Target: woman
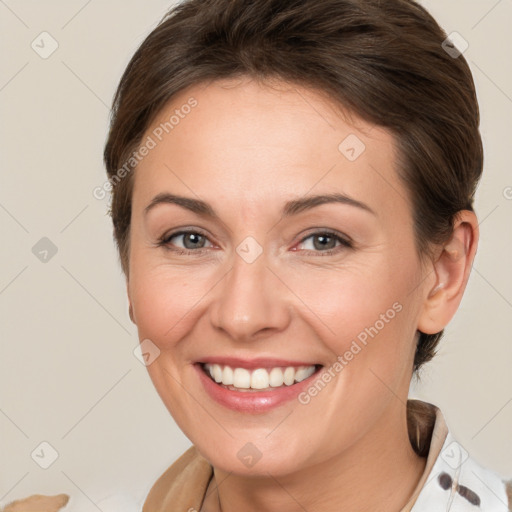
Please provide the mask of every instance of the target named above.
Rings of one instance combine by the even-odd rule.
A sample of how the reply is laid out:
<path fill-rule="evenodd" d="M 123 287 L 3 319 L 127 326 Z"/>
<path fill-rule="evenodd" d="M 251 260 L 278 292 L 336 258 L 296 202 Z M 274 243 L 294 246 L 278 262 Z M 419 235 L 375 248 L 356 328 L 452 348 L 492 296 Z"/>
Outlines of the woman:
<path fill-rule="evenodd" d="M 483 153 L 474 83 L 466 61 L 425 9 L 412 1 L 344 0 L 187 0 L 172 10 L 145 40 L 128 65 L 115 96 L 111 128 L 105 149 L 105 162 L 113 190 L 111 212 L 130 305 L 130 317 L 137 327 L 148 371 L 160 397 L 193 446 L 160 477 L 145 500 L 144 511 L 342 511 L 510 510 L 512 487 L 497 474 L 479 465 L 450 435 L 440 409 L 429 403 L 407 399 L 412 374 L 433 357 L 444 329 L 460 305 L 478 244 L 478 222 L 473 210 L 474 191 L 482 170 Z"/>

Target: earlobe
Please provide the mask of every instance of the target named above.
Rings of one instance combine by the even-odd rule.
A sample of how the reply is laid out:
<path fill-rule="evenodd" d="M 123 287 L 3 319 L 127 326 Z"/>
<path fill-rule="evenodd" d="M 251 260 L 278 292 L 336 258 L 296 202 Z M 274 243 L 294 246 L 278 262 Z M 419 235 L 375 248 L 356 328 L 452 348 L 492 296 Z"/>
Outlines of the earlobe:
<path fill-rule="evenodd" d="M 479 234 L 477 218 L 473 211 L 463 210 L 458 215 L 455 222 L 451 238 L 443 247 L 433 267 L 436 277 L 434 284 L 426 293 L 422 311 L 419 319 L 418 330 L 426 334 L 435 334 L 443 330 L 455 314 L 462 299 L 470 273 L 477 247 Z"/>

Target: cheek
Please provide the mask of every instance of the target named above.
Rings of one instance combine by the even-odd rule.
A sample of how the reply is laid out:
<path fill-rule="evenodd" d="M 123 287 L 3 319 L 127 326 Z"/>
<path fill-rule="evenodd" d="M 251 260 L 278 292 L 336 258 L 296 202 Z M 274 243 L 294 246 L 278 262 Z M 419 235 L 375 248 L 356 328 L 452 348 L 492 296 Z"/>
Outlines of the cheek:
<path fill-rule="evenodd" d="M 376 325 L 378 331 L 389 330 L 388 326 L 398 317 L 407 293 L 405 282 L 408 279 L 406 273 L 402 273 L 402 277 L 393 273 L 387 265 L 358 265 L 357 267 L 309 271 L 296 273 L 294 278 L 291 273 L 287 281 L 301 302 L 303 311 L 319 329 L 325 339 L 331 339 L 340 353 L 350 341 L 358 337 L 364 340 L 367 329 Z"/>
<path fill-rule="evenodd" d="M 130 296 L 140 340 L 148 338 L 163 351 L 176 347 L 177 342 L 191 331 L 199 319 L 208 299 L 208 291 L 212 289 L 216 282 L 212 275 L 212 270 L 205 268 L 189 268 L 166 265 L 155 265 L 152 261 L 148 261 L 135 257 L 132 261 L 130 273 Z"/>

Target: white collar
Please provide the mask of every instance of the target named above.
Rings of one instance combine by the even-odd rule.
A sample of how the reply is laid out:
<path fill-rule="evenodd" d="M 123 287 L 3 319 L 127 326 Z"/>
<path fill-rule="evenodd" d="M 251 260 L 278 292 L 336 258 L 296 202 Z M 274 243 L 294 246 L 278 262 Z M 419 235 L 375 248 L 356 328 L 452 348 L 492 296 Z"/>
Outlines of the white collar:
<path fill-rule="evenodd" d="M 508 493 L 512 492 L 511 482 L 505 482 L 503 478 L 495 472 L 480 465 L 450 433 L 440 409 L 430 404 L 413 400 L 408 400 L 408 406 L 415 405 L 423 407 L 428 405 L 430 409 L 430 428 L 421 425 L 427 423 L 425 413 L 417 414 L 412 421 L 422 432 L 423 437 L 431 435 L 430 446 L 426 468 L 411 501 L 401 512 L 510 512 L 512 505 L 509 501 Z M 432 416 L 435 412 L 435 420 L 432 427 Z M 422 445 L 426 440 L 422 439 Z"/>

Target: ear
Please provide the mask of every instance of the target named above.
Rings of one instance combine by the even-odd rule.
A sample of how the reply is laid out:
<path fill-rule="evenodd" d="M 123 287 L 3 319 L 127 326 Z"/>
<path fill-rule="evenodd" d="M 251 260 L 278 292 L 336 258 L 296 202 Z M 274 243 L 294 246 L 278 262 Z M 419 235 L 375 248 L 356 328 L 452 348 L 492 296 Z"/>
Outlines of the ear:
<path fill-rule="evenodd" d="M 458 308 L 465 290 L 477 248 L 479 236 L 478 222 L 474 211 L 463 210 L 458 213 L 455 221 L 452 236 L 448 242 L 444 245 L 438 253 L 437 260 L 433 262 L 433 271 L 436 277 L 434 285 L 431 285 L 424 302 L 417 329 L 426 334 L 435 334 L 443 330 L 455 314 Z"/>
<path fill-rule="evenodd" d="M 130 291 L 129 282 L 127 278 L 126 283 L 126 285 L 127 295 L 129 307 L 129 316 L 133 324 L 134 323 L 136 326 L 135 316 L 134 318 L 133 308 L 130 296 Z"/>

